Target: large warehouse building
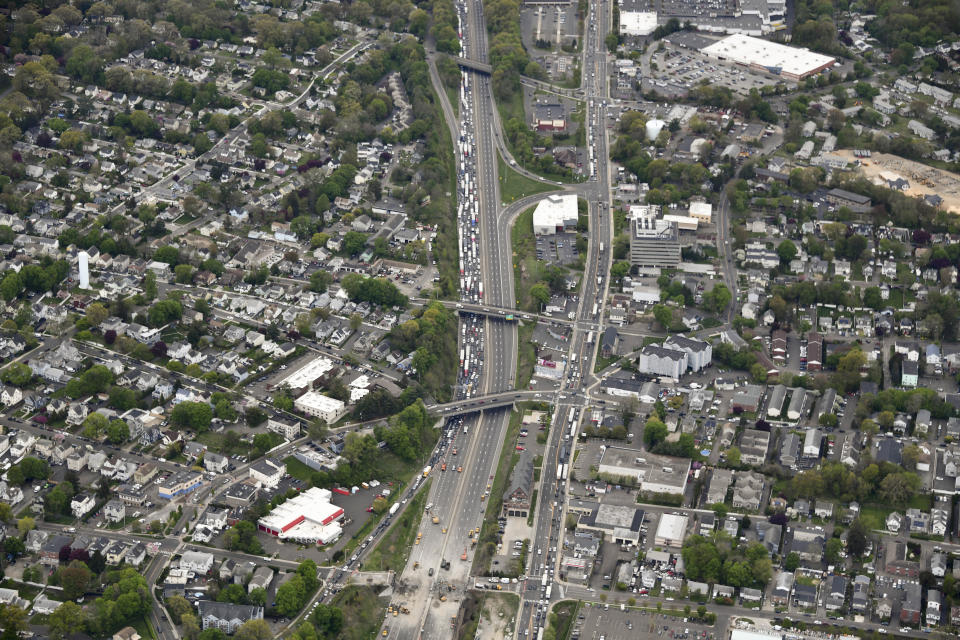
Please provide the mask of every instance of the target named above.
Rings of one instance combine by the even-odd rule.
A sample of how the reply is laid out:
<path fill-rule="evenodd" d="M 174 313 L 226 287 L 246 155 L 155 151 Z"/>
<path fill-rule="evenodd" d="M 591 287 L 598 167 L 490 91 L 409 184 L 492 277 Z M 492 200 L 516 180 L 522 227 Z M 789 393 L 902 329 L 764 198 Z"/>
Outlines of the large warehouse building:
<path fill-rule="evenodd" d="M 770 72 L 791 80 L 798 81 L 832 67 L 836 62 L 835 58 L 800 48 L 792 47 L 741 34 L 734 34 L 720 40 L 702 49 L 702 53 L 713 58 L 730 61 L 747 66 L 754 70 Z"/>
<path fill-rule="evenodd" d="M 538 236 L 552 235 L 566 231 L 575 231 L 578 219 L 578 209 L 576 195 L 569 194 L 565 195 L 554 195 L 548 196 L 539 202 L 533 214 L 533 226 L 534 234 Z"/>
<path fill-rule="evenodd" d="M 313 544 L 329 544 L 337 540 L 342 533 L 341 522 L 344 516 L 344 509 L 331 503 L 331 494 L 329 490 L 313 487 L 277 506 L 269 514 L 258 520 L 258 529 L 278 538 Z"/>

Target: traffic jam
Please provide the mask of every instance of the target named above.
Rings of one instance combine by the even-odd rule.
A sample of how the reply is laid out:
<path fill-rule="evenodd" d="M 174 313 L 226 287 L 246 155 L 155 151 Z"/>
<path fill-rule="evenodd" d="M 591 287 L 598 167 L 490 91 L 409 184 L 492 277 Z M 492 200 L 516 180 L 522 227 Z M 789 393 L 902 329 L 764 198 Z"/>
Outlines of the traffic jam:
<path fill-rule="evenodd" d="M 469 72 L 461 71 L 460 99 L 460 133 L 458 145 L 458 222 L 461 301 L 482 304 L 484 292 L 480 256 L 479 207 L 477 191 L 477 171 L 475 162 L 474 111 L 470 96 L 472 81 Z M 482 317 L 470 314 L 461 314 L 460 333 L 460 366 L 458 378 L 458 397 L 470 399 L 477 391 L 484 352 L 484 335 Z M 458 33 L 461 43 L 462 55 L 466 55 L 467 41 L 464 37 L 463 29 L 467 10 L 466 3 L 458 3 Z"/>

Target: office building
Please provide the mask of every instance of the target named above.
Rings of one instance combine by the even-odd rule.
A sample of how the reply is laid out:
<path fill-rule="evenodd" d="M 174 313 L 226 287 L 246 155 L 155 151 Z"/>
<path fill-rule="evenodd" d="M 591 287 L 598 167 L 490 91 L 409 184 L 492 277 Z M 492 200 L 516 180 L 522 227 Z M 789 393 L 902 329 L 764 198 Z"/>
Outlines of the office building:
<path fill-rule="evenodd" d="M 632 264 L 640 267 L 655 268 L 675 268 L 681 263 L 681 250 L 679 240 L 679 231 L 675 223 L 661 219 L 657 219 L 651 215 L 636 215 L 631 222 L 630 256 Z"/>

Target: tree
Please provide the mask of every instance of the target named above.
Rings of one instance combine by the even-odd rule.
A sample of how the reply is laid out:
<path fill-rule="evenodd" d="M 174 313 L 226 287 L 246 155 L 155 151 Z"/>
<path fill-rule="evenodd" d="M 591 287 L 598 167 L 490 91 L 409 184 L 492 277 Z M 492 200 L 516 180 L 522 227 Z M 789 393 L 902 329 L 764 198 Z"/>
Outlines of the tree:
<path fill-rule="evenodd" d="M 703 304 L 706 309 L 720 314 L 730 303 L 732 299 L 732 294 L 726 285 L 722 283 L 717 283 L 710 291 L 704 294 L 703 299 Z"/>
<path fill-rule="evenodd" d="M 253 619 L 247 621 L 237 629 L 234 636 L 235 640 L 269 640 L 274 637 L 272 632 L 267 622 L 262 619 Z"/>
<path fill-rule="evenodd" d="M 920 478 L 915 473 L 909 472 L 891 473 L 882 479 L 879 489 L 879 495 L 887 504 L 900 505 L 906 504 L 912 496 L 919 491 L 921 484 Z"/>
<path fill-rule="evenodd" d="M 85 616 L 81 607 L 72 601 L 67 601 L 58 606 L 56 610 L 49 616 L 48 623 L 50 630 L 51 637 L 57 640 L 84 629 Z"/>
<path fill-rule="evenodd" d="M 820 415 L 818 421 L 819 425 L 824 427 L 835 428 L 838 423 L 838 417 L 831 413 L 824 413 Z"/>
<path fill-rule="evenodd" d="M 796 256 L 798 252 L 796 245 L 790 239 L 785 239 L 778 245 L 777 250 L 778 255 L 782 264 L 789 264 Z"/>
<path fill-rule="evenodd" d="M 182 284 L 191 284 L 194 271 L 193 265 L 185 264 L 179 264 L 174 268 L 175 280 L 176 282 Z"/>
<path fill-rule="evenodd" d="M 105 306 L 97 301 L 88 305 L 85 311 L 85 316 L 91 327 L 97 327 L 109 316 L 109 312 Z"/>
<path fill-rule="evenodd" d="M 800 557 L 798 553 L 794 552 L 790 552 L 786 557 L 784 563 L 784 567 L 787 571 L 791 572 L 795 572 L 800 565 Z"/>
<path fill-rule="evenodd" d="M 728 511 L 728 507 L 723 503 L 716 503 L 710 506 L 710 508 L 714 513 L 718 520 L 722 521 L 726 518 Z"/>
<path fill-rule="evenodd" d="M 862 557 L 867 548 L 867 528 L 861 520 L 858 518 L 852 522 L 848 531 L 847 548 L 850 555 L 855 558 Z"/>
<path fill-rule="evenodd" d="M 735 467 L 739 467 L 741 462 L 741 452 L 738 448 L 734 446 L 729 448 L 726 452 L 726 460 L 730 465 Z"/>
<path fill-rule="evenodd" d="M 189 602 L 182 596 L 174 595 L 169 598 L 166 601 L 167 608 L 173 620 L 177 624 L 181 624 L 182 616 L 193 612 L 193 608 Z"/>
<path fill-rule="evenodd" d="M 551 300 L 551 293 L 549 288 L 546 284 L 539 282 L 531 286 L 530 291 L 530 296 L 540 305 L 546 305 Z"/>
<path fill-rule="evenodd" d="M 665 440 L 668 434 L 668 430 L 667 425 L 655 418 L 650 417 L 645 425 L 643 435 L 643 440 L 648 450 L 653 449 L 656 445 Z"/>
<path fill-rule="evenodd" d="M 86 437 L 92 440 L 98 440 L 106 431 L 110 421 L 101 413 L 94 412 L 87 416 L 83 423 L 83 432 Z"/>
<path fill-rule="evenodd" d="M 915 444 L 910 444 L 903 447 L 901 454 L 902 462 L 902 466 L 909 471 L 915 471 L 921 454 L 920 448 Z"/>
<path fill-rule="evenodd" d="M 266 590 L 260 587 L 257 587 L 250 591 L 248 595 L 247 600 L 250 604 L 261 606 L 265 606 L 266 602 Z"/>
<path fill-rule="evenodd" d="M 200 432 L 208 430 L 213 416 L 213 410 L 210 405 L 204 402 L 196 402 L 186 401 L 176 405 L 170 416 L 171 424 L 180 428 L 189 428 Z"/>
<path fill-rule="evenodd" d="M 35 519 L 29 516 L 25 516 L 17 521 L 17 526 L 18 532 L 21 537 L 25 537 L 27 533 L 35 528 Z"/>
<path fill-rule="evenodd" d="M 5 383 L 18 387 L 22 387 L 29 383 L 32 377 L 32 371 L 29 366 L 20 362 L 14 362 L 4 369 L 0 377 Z"/>
<path fill-rule="evenodd" d="M 841 553 L 843 549 L 843 542 L 838 538 L 832 538 L 827 541 L 825 549 L 825 559 L 828 564 L 835 565 L 841 561 Z"/>
<path fill-rule="evenodd" d="M 129 427 L 126 422 L 121 419 L 111 420 L 107 428 L 107 436 L 109 441 L 114 444 L 121 444 L 125 442 L 129 439 L 130 435 Z"/>
<path fill-rule="evenodd" d="M 223 602 L 235 604 L 241 604 L 245 602 L 246 598 L 246 592 L 242 585 L 234 583 L 228 585 L 221 589 L 217 596 L 216 600 L 219 602 Z"/>
<path fill-rule="evenodd" d="M 87 566 L 82 562 L 78 560 L 74 560 L 68 567 L 60 571 L 60 579 L 64 596 L 71 600 L 75 600 L 85 593 L 93 575 Z"/>

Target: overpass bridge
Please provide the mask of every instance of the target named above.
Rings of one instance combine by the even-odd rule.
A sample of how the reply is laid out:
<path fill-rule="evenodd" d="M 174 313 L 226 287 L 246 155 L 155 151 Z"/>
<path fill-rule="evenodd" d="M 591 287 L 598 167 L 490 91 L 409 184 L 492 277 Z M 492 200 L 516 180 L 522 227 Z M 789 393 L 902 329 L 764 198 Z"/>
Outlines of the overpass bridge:
<path fill-rule="evenodd" d="M 500 393 L 474 397 L 442 404 L 429 405 L 425 408 L 430 412 L 444 418 L 491 409 L 497 409 L 512 406 L 515 402 L 532 401 L 552 398 L 552 394 L 536 391 L 511 390 Z"/>
<path fill-rule="evenodd" d="M 412 301 L 422 304 L 427 304 L 433 302 L 438 302 L 448 309 L 453 309 L 459 314 L 467 313 L 484 316 L 509 322 L 516 321 L 521 319 L 526 321 L 533 320 L 540 322 L 571 326 L 575 321 L 564 318 L 520 311 L 514 309 L 474 303 L 418 298 L 411 298 Z M 580 327 L 586 324 L 581 322 Z"/>
<path fill-rule="evenodd" d="M 492 65 L 485 63 L 458 56 L 451 56 L 458 65 L 464 68 L 489 75 L 493 72 Z"/>

